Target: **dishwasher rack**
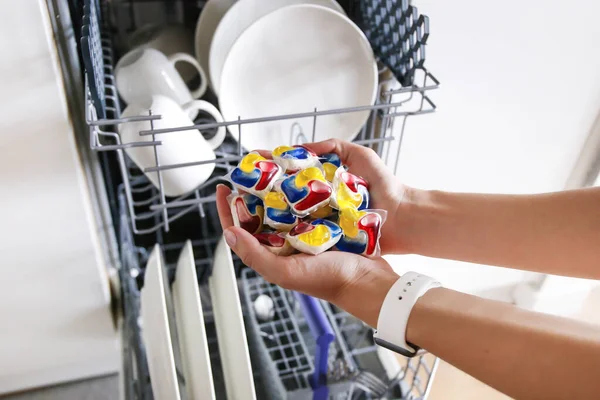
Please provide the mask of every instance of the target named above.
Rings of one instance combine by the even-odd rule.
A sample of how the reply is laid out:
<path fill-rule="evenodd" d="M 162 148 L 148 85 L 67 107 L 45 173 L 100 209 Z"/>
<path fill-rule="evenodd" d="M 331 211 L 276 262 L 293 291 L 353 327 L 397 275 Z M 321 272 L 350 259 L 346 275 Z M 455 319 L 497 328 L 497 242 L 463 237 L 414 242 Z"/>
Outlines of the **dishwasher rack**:
<path fill-rule="evenodd" d="M 108 25 L 110 21 L 122 31 L 125 25 L 128 32 L 137 29 L 135 13 L 139 6 L 154 2 L 114 1 L 102 4 L 102 9 L 110 18 L 97 19 L 96 45 L 92 46 L 90 57 L 97 61 L 87 63 L 85 85 L 86 89 L 85 114 L 89 129 L 90 147 L 97 152 L 116 152 L 121 178 L 125 186 L 128 209 L 133 225 L 134 233 L 140 235 L 151 234 L 159 230 L 170 232 L 173 223 L 187 214 L 198 210 L 204 217 L 206 205 L 215 201 L 214 188 L 242 157 L 248 151 L 240 145 L 245 125 L 280 120 L 295 120 L 312 118 L 312 132 L 305 132 L 300 129 L 291 129 L 289 144 L 300 144 L 311 141 L 319 128 L 319 119 L 330 115 L 369 111 L 369 118 L 356 137 L 355 142 L 373 148 L 387 164 L 392 164 L 397 169 L 402 142 L 408 118 L 417 115 L 435 112 L 436 106 L 429 96 L 429 92 L 439 87 L 439 81 L 423 67 L 418 70 L 413 84 L 402 88 L 386 67 L 381 66 L 378 96 L 375 104 L 349 108 L 328 110 L 300 110 L 293 114 L 247 119 L 240 115 L 237 120 L 218 123 L 199 117 L 193 127 L 154 129 L 152 121 L 159 119 L 159 115 L 140 117 L 121 118 L 113 68 L 118 47 L 114 44 L 124 39 L 111 35 L 115 30 Z M 222 146 L 215 151 L 216 159 L 186 164 L 164 165 L 157 159 L 155 165 L 141 170 L 127 157 L 124 150 L 131 147 L 144 146 L 160 147 L 160 141 L 155 135 L 173 134 L 192 128 L 209 133 L 223 126 L 237 126 L 238 134 L 235 141 L 230 133 Z M 144 173 L 157 173 L 159 182 L 163 171 L 209 163 L 215 163 L 215 172 L 206 182 L 190 193 L 169 199 L 160 186 L 156 188 L 149 182 Z M 153 140 L 141 143 L 123 143 L 118 127 L 134 121 L 149 121 L 151 130 L 139 132 L 143 136 L 152 136 Z M 103 93 L 104 109 L 99 111 L 93 93 Z M 167 10 L 179 4 L 188 8 L 193 2 L 168 2 Z M 129 21 L 123 22 L 123 15 L 129 16 Z"/>
<path fill-rule="evenodd" d="M 393 372 L 387 371 L 378 354 L 378 349 L 373 340 L 373 329 L 348 313 L 329 303 L 321 301 L 322 306 L 335 332 L 335 340 L 329 353 L 327 380 L 330 392 L 329 399 L 370 399 L 381 398 L 410 399 L 424 399 L 427 395 L 439 360 L 423 351 L 413 359 L 406 359 L 401 365 L 400 358 L 391 358 L 391 364 L 397 363 Z M 311 397 L 310 376 L 315 372 L 313 363 L 316 346 L 305 319 L 292 292 L 267 282 L 255 272 L 246 268 L 242 273 L 243 293 L 249 315 L 247 319 L 251 330 L 258 331 L 252 335 L 260 338 L 254 348 L 269 355 L 288 399 L 305 399 Z M 275 310 L 274 319 L 267 321 L 260 321 L 253 309 L 252 304 L 260 294 L 268 296 L 273 300 Z"/>
<path fill-rule="evenodd" d="M 314 357 L 317 346 L 293 293 L 268 282 L 237 260 L 236 267 L 239 276 L 244 318 L 258 399 L 301 400 L 313 397 L 309 379 L 315 370 Z M 322 306 L 334 330 L 336 338 L 329 351 L 327 383 L 330 400 L 369 400 L 383 397 L 405 400 L 425 399 L 429 391 L 438 361 L 435 357 L 424 352 L 412 359 L 394 358 L 396 366 L 391 376 L 381 359 L 372 338 L 373 330 L 359 320 L 333 305 L 321 300 Z M 120 325 L 123 359 L 124 398 L 128 400 L 145 400 L 153 398 L 147 361 L 141 333 L 144 323 L 140 319 L 140 290 L 143 286 L 144 268 L 151 249 L 136 245 L 127 210 L 124 189 L 122 184 L 119 190 L 119 239 L 121 262 L 119 272 L 121 312 Z M 225 398 L 225 385 L 219 357 L 219 351 L 210 297 L 206 282 L 212 260 L 204 254 L 216 245 L 217 238 L 193 240 L 194 253 L 202 255 L 196 259 L 196 264 L 215 390 L 218 398 Z M 261 294 L 268 295 L 274 302 L 274 320 L 260 322 L 252 308 L 253 301 Z M 169 283 L 174 281 L 175 259 L 184 243 L 167 243 L 160 246 L 165 257 Z M 202 238 L 208 234 L 200 229 Z"/>

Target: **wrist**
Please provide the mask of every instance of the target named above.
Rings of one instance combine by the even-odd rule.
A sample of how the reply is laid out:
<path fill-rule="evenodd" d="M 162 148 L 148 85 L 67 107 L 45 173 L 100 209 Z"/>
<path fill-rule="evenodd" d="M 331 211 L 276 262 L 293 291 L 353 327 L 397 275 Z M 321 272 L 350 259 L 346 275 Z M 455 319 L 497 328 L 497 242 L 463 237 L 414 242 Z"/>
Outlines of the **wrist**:
<path fill-rule="evenodd" d="M 361 277 L 350 284 L 344 289 L 342 295 L 335 303 L 372 327 L 376 328 L 379 315 L 385 297 L 392 286 L 401 277 L 389 268 L 381 268 L 377 267 L 370 270 Z"/>
<path fill-rule="evenodd" d="M 440 282 L 431 277 L 419 273 L 414 271 L 406 272 L 400 279 L 398 279 L 388 292 L 381 308 L 377 324 L 377 329 L 374 336 L 375 342 L 379 345 L 408 357 L 415 356 L 420 346 L 417 344 L 408 340 L 408 326 L 409 320 L 419 300 L 432 289 L 437 288 L 441 286 Z"/>
<path fill-rule="evenodd" d="M 418 189 L 409 187 L 405 187 L 404 194 L 395 214 L 395 224 L 398 228 L 400 238 L 398 242 L 400 253 L 417 254 L 426 255 L 427 244 L 427 240 L 433 236 L 432 233 L 440 219 L 439 209 L 436 205 L 436 199 L 440 192 Z"/>

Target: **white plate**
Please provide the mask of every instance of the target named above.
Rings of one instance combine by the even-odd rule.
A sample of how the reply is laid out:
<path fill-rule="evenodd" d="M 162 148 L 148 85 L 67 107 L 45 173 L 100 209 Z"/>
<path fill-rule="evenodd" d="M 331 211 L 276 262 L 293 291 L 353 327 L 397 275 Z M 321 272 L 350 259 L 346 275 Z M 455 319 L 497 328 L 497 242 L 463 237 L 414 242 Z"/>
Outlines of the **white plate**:
<path fill-rule="evenodd" d="M 232 48 L 223 69 L 220 102 L 221 110 L 225 120 L 236 120 L 239 115 L 242 119 L 308 112 L 315 110 L 329 110 L 347 107 L 366 106 L 374 104 L 378 86 L 378 71 L 372 50 L 362 31 L 346 17 L 339 13 L 326 8 L 313 5 L 296 5 L 279 9 L 258 20 L 242 34 Z M 280 145 L 289 144 L 292 130 L 301 130 L 310 141 L 313 129 L 313 117 L 243 125 L 242 145 L 247 149 L 272 149 Z M 363 111 L 317 117 L 315 141 L 333 138 L 352 140 L 367 120 L 370 112 Z M 237 138 L 238 127 L 232 124 L 228 129 Z"/>
<path fill-rule="evenodd" d="M 143 287 L 140 294 L 142 326 L 142 336 L 146 350 L 152 388 L 154 396 L 157 400 L 164 399 L 180 399 L 180 393 L 176 370 L 173 344 L 171 336 L 165 286 L 165 273 L 160 248 L 156 244 L 149 258 L 146 267 Z"/>
<path fill-rule="evenodd" d="M 218 343 L 226 390 L 228 398 L 250 400 L 256 399 L 253 377 L 238 289 L 230 248 L 229 248 L 222 237 L 215 251 L 213 271 L 209 281 L 209 288 L 211 296 Z"/>
<path fill-rule="evenodd" d="M 273 11 L 286 6 L 300 4 L 312 4 L 321 5 L 335 10 L 341 13 L 345 13 L 336 0 L 240 0 L 229 9 L 219 24 L 214 34 L 210 48 L 209 63 L 208 69 L 211 83 L 214 92 L 219 95 L 220 89 L 222 69 L 231 48 L 241 34 L 257 20 Z"/>
<path fill-rule="evenodd" d="M 215 399 L 215 394 L 212 377 L 212 373 L 207 339 L 204 322 L 194 258 L 191 242 L 187 240 L 181 252 L 177 263 L 175 279 L 172 289 L 177 329 L 177 334 L 179 339 L 188 400 L 201 400 Z"/>
<path fill-rule="evenodd" d="M 199 17 L 196 27 L 195 36 L 195 54 L 198 61 L 205 73 L 209 75 L 209 56 L 211 43 L 215 32 L 219 23 L 223 17 L 236 0 L 209 0 L 204 6 Z M 209 86 L 213 89 L 212 84 L 209 79 Z"/>

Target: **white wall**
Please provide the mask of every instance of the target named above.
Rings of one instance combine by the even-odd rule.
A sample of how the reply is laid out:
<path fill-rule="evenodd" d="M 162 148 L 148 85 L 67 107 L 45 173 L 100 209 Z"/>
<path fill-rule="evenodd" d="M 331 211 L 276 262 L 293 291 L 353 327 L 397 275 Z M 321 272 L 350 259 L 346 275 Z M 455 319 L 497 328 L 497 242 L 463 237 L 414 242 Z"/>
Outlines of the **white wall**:
<path fill-rule="evenodd" d="M 600 2 L 594 0 L 560 1 L 463 1 L 419 0 L 414 2 L 422 13 L 430 16 L 431 35 L 427 50 L 427 67 L 441 82 L 442 88 L 431 95 L 439 110 L 430 116 L 421 116 L 408 121 L 407 129 L 398 174 L 409 186 L 457 191 L 527 193 L 558 190 L 562 189 L 600 107 Z M 521 272 L 411 256 L 392 259 L 402 269 L 418 269 L 439 277 L 450 287 L 475 292 L 514 283 L 524 277 Z"/>

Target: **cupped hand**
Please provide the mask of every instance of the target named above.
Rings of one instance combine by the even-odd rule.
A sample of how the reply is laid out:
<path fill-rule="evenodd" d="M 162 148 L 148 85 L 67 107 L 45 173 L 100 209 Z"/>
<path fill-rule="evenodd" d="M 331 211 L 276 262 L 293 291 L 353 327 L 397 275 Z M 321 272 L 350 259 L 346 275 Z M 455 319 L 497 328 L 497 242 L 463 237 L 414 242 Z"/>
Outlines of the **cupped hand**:
<path fill-rule="evenodd" d="M 398 278 L 384 258 L 367 258 L 356 254 L 334 251 L 326 252 L 316 256 L 301 254 L 284 257 L 275 255 L 259 243 L 251 234 L 240 228 L 234 227 L 230 207 L 226 198 L 232 191 L 224 185 L 218 185 L 217 190 L 217 206 L 226 241 L 243 262 L 260 274 L 263 278 L 284 288 L 300 292 L 332 302 L 375 328 L 381 305 L 389 289 Z M 361 146 L 336 140 L 330 140 L 323 142 L 305 145 L 318 154 L 335 153 L 339 155 L 343 163 L 348 165 L 350 171 L 365 178 L 369 183 L 372 202 L 371 208 L 380 208 L 388 211 L 388 223 L 383 226 L 381 246 L 384 253 L 397 251 L 398 247 L 396 243 L 398 227 L 389 220 L 394 218 L 404 193 L 403 187 L 373 151 Z"/>

